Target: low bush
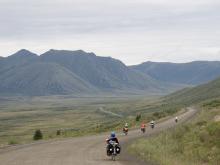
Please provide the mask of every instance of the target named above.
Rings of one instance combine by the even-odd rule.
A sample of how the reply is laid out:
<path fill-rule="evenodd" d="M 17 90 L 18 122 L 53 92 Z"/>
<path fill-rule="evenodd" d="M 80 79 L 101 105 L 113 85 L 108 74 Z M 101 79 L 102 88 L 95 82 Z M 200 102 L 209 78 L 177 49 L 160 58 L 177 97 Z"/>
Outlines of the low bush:
<path fill-rule="evenodd" d="M 11 145 L 19 144 L 18 143 L 16 140 L 12 139 L 10 140 L 9 140 L 8 144 Z"/>
<path fill-rule="evenodd" d="M 43 135 L 40 129 L 39 129 L 35 131 L 33 138 L 35 140 L 39 140 L 43 139 Z"/>
<path fill-rule="evenodd" d="M 61 135 L 61 130 L 57 130 L 56 134 L 57 136 Z"/>
<path fill-rule="evenodd" d="M 136 117 L 136 121 L 140 121 L 141 117 L 141 114 L 137 114 Z"/>

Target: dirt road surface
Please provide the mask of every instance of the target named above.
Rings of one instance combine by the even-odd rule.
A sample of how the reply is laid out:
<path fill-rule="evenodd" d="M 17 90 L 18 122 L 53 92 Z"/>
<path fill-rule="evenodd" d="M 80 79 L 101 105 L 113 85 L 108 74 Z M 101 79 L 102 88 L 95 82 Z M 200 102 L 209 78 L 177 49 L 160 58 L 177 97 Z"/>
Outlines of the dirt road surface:
<path fill-rule="evenodd" d="M 112 161 L 109 157 L 106 156 L 105 147 L 105 140 L 108 136 L 105 134 L 94 136 L 84 137 L 80 137 L 56 141 L 43 142 L 32 144 L 18 146 L 12 147 L 5 149 L 0 150 L 0 165 L 138 165 L 147 164 L 140 161 L 127 155 L 125 150 L 125 146 L 133 140 L 142 137 L 146 138 L 150 135 L 155 134 L 163 130 L 174 127 L 177 125 L 174 121 L 174 117 L 161 123 L 156 124 L 155 130 L 151 130 L 151 128 L 147 128 L 145 134 L 143 134 L 138 130 L 133 130 L 129 132 L 128 136 L 123 135 L 121 132 L 117 134 L 122 146 L 122 152 L 120 156 L 118 156 L 116 161 Z M 189 120 L 196 114 L 196 110 L 192 108 L 188 108 L 188 111 L 180 115 L 178 125 Z"/>

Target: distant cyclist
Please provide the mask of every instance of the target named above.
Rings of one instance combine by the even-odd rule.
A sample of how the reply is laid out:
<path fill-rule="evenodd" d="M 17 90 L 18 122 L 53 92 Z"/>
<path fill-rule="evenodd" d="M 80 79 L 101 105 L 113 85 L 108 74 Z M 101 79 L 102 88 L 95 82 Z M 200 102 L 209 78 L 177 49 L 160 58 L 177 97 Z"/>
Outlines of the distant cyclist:
<path fill-rule="evenodd" d="M 153 119 L 150 123 L 151 128 L 153 129 L 155 126 L 155 121 Z"/>
<path fill-rule="evenodd" d="M 175 120 L 176 124 L 178 121 L 178 117 L 176 115 Z"/>
<path fill-rule="evenodd" d="M 126 136 L 128 133 L 128 123 L 125 123 L 123 130 L 123 132 Z"/>
<path fill-rule="evenodd" d="M 141 130 L 144 134 L 146 130 L 146 125 L 147 124 L 143 123 L 141 125 Z"/>

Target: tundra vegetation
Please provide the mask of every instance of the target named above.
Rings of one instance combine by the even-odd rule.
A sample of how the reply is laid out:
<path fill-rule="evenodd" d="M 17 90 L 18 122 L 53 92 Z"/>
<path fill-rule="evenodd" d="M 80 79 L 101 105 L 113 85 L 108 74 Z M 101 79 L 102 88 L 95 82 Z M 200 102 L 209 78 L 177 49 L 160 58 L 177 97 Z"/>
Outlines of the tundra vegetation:
<path fill-rule="evenodd" d="M 144 97 L 140 96 L 132 97 L 106 97 L 80 98 L 68 96 L 46 96 L 44 97 L 34 97 L 30 98 L 22 97 L 7 97 L 1 98 L 0 105 L 0 142 L 1 146 L 15 144 L 21 144 L 31 142 L 36 130 L 40 129 L 43 135 L 44 140 L 55 138 L 61 138 L 96 134 L 107 131 L 114 130 L 121 130 L 125 122 L 128 122 L 131 127 L 139 127 L 141 122 L 147 122 L 153 119 L 158 119 L 172 114 L 178 111 L 178 107 L 161 101 L 158 97 Z"/>
<path fill-rule="evenodd" d="M 220 99 L 215 99 L 204 103 L 200 105 L 201 110 L 196 118 L 192 121 L 176 128 L 171 130 L 162 132 L 158 136 L 147 139 L 141 139 L 133 143 L 129 148 L 130 152 L 137 155 L 142 158 L 146 160 L 154 162 L 161 165 L 188 165 L 203 164 L 216 165 L 220 164 Z"/>

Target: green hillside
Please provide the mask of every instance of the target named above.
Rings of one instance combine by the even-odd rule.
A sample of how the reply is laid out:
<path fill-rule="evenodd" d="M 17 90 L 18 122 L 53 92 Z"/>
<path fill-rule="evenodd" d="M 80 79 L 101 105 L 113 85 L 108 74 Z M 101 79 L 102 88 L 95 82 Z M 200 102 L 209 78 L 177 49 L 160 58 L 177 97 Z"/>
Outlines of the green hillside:
<path fill-rule="evenodd" d="M 214 99 L 218 97 L 220 97 L 220 78 L 217 79 L 209 83 L 192 88 L 187 88 L 180 91 L 174 93 L 165 97 L 165 100 L 171 103 L 186 105 L 194 104 L 210 99 Z"/>

